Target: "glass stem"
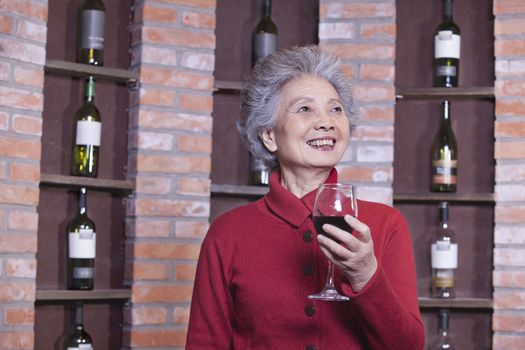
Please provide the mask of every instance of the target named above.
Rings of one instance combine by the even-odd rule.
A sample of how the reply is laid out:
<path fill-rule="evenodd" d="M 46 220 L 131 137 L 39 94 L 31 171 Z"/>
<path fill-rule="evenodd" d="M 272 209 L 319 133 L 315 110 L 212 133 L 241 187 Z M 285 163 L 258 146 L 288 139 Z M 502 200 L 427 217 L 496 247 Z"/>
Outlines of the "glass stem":
<path fill-rule="evenodd" d="M 334 268 L 333 264 L 329 259 L 328 264 L 328 273 L 326 285 L 326 289 L 335 289 L 334 282 Z"/>

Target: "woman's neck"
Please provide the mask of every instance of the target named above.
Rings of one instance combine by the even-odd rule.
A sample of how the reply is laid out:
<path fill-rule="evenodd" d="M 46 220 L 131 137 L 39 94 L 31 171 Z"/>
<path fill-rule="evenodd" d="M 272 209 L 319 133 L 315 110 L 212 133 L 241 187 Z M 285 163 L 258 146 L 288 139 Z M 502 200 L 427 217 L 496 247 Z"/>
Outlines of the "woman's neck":
<path fill-rule="evenodd" d="M 329 175 L 331 169 L 321 169 L 313 171 L 303 172 L 295 172 L 285 168 L 281 167 L 280 171 L 281 179 L 281 185 L 297 197 L 301 198 L 308 193 L 318 188 L 319 185 L 325 182 Z"/>

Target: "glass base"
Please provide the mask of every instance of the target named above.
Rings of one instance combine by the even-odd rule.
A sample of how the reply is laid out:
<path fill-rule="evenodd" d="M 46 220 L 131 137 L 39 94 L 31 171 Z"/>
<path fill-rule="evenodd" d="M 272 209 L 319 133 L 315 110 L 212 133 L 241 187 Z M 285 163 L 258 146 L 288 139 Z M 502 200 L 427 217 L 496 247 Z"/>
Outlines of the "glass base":
<path fill-rule="evenodd" d="M 339 294 L 336 289 L 330 288 L 325 288 L 324 290 L 317 294 L 307 296 L 309 297 L 307 298 L 313 300 L 334 301 L 349 301 L 350 299 L 349 297 Z"/>

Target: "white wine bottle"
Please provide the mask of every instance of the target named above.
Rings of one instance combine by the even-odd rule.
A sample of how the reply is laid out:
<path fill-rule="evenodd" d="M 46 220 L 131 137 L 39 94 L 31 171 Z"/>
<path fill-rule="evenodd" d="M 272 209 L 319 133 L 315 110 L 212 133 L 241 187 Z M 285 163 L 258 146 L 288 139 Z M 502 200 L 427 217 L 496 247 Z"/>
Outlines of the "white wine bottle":
<path fill-rule="evenodd" d="M 450 228 L 448 223 L 449 215 L 449 211 L 448 202 L 441 202 L 439 208 L 440 224 L 437 239 L 432 243 L 431 248 L 432 285 L 432 298 L 455 298 L 455 270 L 458 266 L 458 246 L 455 240 L 455 234 Z"/>
<path fill-rule="evenodd" d="M 432 175 L 431 190 L 435 192 L 456 192 L 457 178 L 458 158 L 457 160 L 458 151 L 456 139 L 451 124 L 451 110 L 449 101 L 445 100 L 442 104 L 442 114 L 439 131 L 435 138 L 432 150 Z"/>
<path fill-rule="evenodd" d="M 96 232 L 95 225 L 91 219 L 87 215 L 87 189 L 83 187 L 79 189 L 78 198 L 78 211 L 76 215 L 67 225 L 68 231 L 68 289 L 77 290 L 92 290 L 94 287 L 94 269 L 96 253 Z"/>
<path fill-rule="evenodd" d="M 452 14 L 453 4 L 453 0 L 443 0 L 443 16 L 442 21 L 435 30 L 434 43 L 434 60 L 433 64 L 434 72 L 434 87 L 458 87 L 460 52 L 461 41 L 460 32 L 459 27 L 454 23 Z"/>
<path fill-rule="evenodd" d="M 80 31 L 79 37 L 80 36 L 77 62 L 98 66 L 102 66 L 103 64 L 105 34 L 105 7 L 101 0 L 85 0 L 82 4 L 79 11 Z"/>
<path fill-rule="evenodd" d="M 271 0 L 264 0 L 263 7 L 263 16 L 255 28 L 253 39 L 253 43 L 252 66 L 259 60 L 269 55 L 278 49 L 278 31 L 276 26 L 271 17 Z M 269 185 L 269 173 L 270 171 L 262 160 L 250 155 L 250 167 L 252 184 L 257 185 Z"/>
<path fill-rule="evenodd" d="M 84 328 L 83 315 L 83 304 L 78 301 L 75 305 L 75 315 L 73 328 L 70 332 L 66 337 L 64 341 L 63 350 L 93 350 L 92 341 L 91 337 Z"/>
<path fill-rule="evenodd" d="M 75 143 L 72 158 L 72 167 L 71 174 L 77 176 L 96 177 L 98 173 L 98 166 L 99 150 L 101 139 L 101 115 L 95 104 L 95 81 L 94 77 L 89 77 L 86 82 L 85 95 L 85 99 L 83 104 L 77 111 L 75 115 L 76 123 L 76 130 Z"/>
<path fill-rule="evenodd" d="M 452 342 L 450 337 L 449 330 L 449 311 L 446 309 L 439 309 L 439 328 L 438 335 L 433 344 L 430 348 L 432 350 L 451 350 L 456 349 Z"/>

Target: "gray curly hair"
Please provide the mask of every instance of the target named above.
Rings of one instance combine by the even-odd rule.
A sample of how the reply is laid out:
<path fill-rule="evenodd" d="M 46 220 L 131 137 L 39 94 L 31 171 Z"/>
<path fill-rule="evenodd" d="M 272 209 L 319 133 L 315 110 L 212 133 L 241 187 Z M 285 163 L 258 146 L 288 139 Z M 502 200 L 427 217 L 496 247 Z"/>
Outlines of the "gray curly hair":
<path fill-rule="evenodd" d="M 338 94 L 348 119 L 351 130 L 355 125 L 355 121 L 353 109 L 353 98 L 350 80 L 343 72 L 339 59 L 334 55 L 322 50 L 317 46 L 294 47 L 277 51 L 256 63 L 242 87 L 241 94 L 241 115 L 237 127 L 243 139 L 253 156 L 262 160 L 270 168 L 278 167 L 278 161 L 275 155 L 267 150 L 260 138 L 260 133 L 274 127 L 276 114 L 281 90 L 287 83 L 304 75 L 313 75 L 324 79 L 332 84 Z"/>

